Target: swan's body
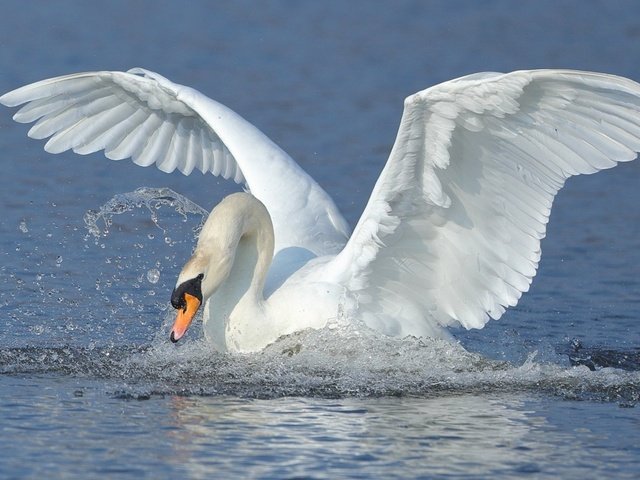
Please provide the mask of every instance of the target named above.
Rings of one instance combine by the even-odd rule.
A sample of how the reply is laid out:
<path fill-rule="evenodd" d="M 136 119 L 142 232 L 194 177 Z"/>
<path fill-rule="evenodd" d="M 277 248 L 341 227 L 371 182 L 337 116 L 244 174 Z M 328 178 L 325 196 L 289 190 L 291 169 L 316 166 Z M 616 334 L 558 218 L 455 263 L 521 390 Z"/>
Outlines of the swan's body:
<path fill-rule="evenodd" d="M 181 272 L 171 301 L 180 311 L 171 339 L 180 339 L 201 302 L 204 306 L 205 335 L 219 350 L 257 351 L 281 336 L 305 328 L 319 328 L 335 317 L 358 318 L 384 334 L 447 337 L 447 325 L 481 328 L 491 318 L 499 318 L 508 306 L 514 306 L 535 275 L 553 198 L 569 176 L 612 167 L 616 162 L 633 160 L 640 149 L 640 85 L 628 79 L 597 73 L 551 70 L 477 74 L 446 82 L 408 97 L 398 135 L 385 168 L 352 235 L 331 198 L 286 153 L 233 111 L 195 91 L 140 68 L 127 72 L 93 72 L 58 77 L 22 87 L 1 97 L 0 102 L 10 106 L 28 103 L 13 117 L 20 122 L 38 121 L 28 134 L 36 139 L 52 136 L 44 148 L 55 154 L 70 149 L 82 154 L 102 150 L 110 159 L 132 158 L 137 164 L 190 174 L 195 168 L 244 183 L 251 193 L 229 196 L 213 211 L 200 236 L 196 250 Z"/>

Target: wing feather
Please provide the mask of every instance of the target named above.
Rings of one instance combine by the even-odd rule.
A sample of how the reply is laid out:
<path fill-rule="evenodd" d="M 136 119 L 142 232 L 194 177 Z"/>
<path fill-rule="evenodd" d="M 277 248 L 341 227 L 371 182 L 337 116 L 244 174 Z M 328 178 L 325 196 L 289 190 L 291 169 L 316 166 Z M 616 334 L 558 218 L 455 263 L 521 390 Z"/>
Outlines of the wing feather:
<path fill-rule="evenodd" d="M 105 146 L 105 156 L 110 159 L 115 160 L 121 160 L 131 157 L 135 162 L 142 153 L 148 144 L 151 137 L 159 129 L 163 122 L 162 118 L 154 112 L 150 112 L 143 109 L 140 109 L 125 122 L 116 128 L 120 131 L 112 137 L 112 142 Z"/>
<path fill-rule="evenodd" d="M 172 122 L 163 121 L 159 126 L 148 138 L 145 146 L 140 155 L 133 159 L 135 164 L 142 166 L 149 166 L 157 162 L 159 167 L 168 154 L 168 150 L 176 130 L 176 125 Z"/>
<path fill-rule="evenodd" d="M 328 265 L 326 274 L 344 283 L 366 323 L 388 334 L 446 336 L 441 327 L 459 324 L 467 328 L 481 328 L 491 318 L 497 319 L 527 291 L 540 261 L 540 241 L 545 235 L 553 198 L 569 176 L 591 173 L 614 166 L 617 162 L 634 160 L 640 148 L 640 85 L 627 79 L 603 74 L 567 71 L 525 71 L 508 74 L 478 74 L 447 82 L 407 98 L 396 142 L 353 235 L 341 253 Z"/>
<path fill-rule="evenodd" d="M 106 149 L 110 147 L 119 145 L 130 132 L 138 127 L 147 120 L 149 114 L 143 110 L 138 110 L 128 104 L 121 104 L 110 113 L 109 117 L 105 119 L 102 131 L 96 133 L 94 139 L 86 139 L 84 145 L 76 147 L 74 151 L 80 154 L 86 154 L 96 152 L 104 149 L 107 155 Z M 118 158 L 108 157 L 114 160 L 127 158 L 127 156 Z"/>
<path fill-rule="evenodd" d="M 202 153 L 202 157 L 201 161 L 197 164 L 197 168 L 202 172 L 210 171 L 216 176 L 220 173 L 213 170 L 214 161 L 213 148 L 216 148 L 216 144 L 212 142 L 207 133 L 205 132 L 201 132 Z"/>
<path fill-rule="evenodd" d="M 201 142 L 201 134 L 200 130 L 191 130 L 189 133 L 189 137 L 187 151 L 185 157 L 186 158 L 184 164 L 179 166 L 181 173 L 188 175 L 192 172 L 196 165 L 201 162 L 202 155 Z"/>
<path fill-rule="evenodd" d="M 181 162 L 183 155 L 188 146 L 189 124 L 190 117 L 183 117 L 175 123 L 176 127 L 174 132 L 170 139 L 169 144 L 166 149 L 165 158 L 157 165 L 160 170 L 169 173 L 173 172 Z"/>

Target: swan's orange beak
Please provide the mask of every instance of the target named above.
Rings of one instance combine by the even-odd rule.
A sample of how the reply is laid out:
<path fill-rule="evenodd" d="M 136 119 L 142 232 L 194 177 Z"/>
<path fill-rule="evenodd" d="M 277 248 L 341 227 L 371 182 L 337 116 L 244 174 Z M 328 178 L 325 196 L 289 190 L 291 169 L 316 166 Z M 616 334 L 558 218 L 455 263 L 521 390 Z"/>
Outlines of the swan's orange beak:
<path fill-rule="evenodd" d="M 175 343 L 185 334 L 199 308 L 201 303 L 198 298 L 185 292 L 184 297 L 186 304 L 184 308 L 179 310 L 170 335 L 170 340 Z"/>

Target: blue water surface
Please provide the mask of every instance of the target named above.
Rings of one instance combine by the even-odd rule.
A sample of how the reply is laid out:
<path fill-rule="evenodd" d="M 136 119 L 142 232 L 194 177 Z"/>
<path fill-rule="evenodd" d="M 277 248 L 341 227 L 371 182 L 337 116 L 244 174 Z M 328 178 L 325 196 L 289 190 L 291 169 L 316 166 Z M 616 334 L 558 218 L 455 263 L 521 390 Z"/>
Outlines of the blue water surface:
<path fill-rule="evenodd" d="M 11 121 L 11 109 L 0 109 L 0 314 L 0 478 L 637 478 L 640 474 L 640 163 L 632 162 L 592 176 L 571 179 L 555 201 L 538 276 L 517 307 L 479 331 L 454 331 L 460 346 L 415 339 L 395 340 L 353 328 L 307 332 L 284 339 L 257 355 L 215 355 L 202 340 L 196 324 L 183 344 L 168 343 L 171 313 L 167 303 L 179 269 L 191 251 L 203 213 L 184 197 L 208 210 L 237 187 L 206 174 L 185 177 L 93 155 L 45 154 L 41 142 L 26 139 L 26 127 Z M 633 1 L 374 1 L 94 2 L 6 0 L 0 18 L 0 93 L 46 77 L 80 71 L 144 67 L 196 88 L 242 114 L 286 150 L 332 195 L 352 226 L 356 222 L 393 143 L 406 96 L 441 81 L 474 72 L 557 67 L 609 72 L 640 81 L 640 3 Z M 140 187 L 172 189 L 155 202 L 151 190 L 129 194 Z"/>

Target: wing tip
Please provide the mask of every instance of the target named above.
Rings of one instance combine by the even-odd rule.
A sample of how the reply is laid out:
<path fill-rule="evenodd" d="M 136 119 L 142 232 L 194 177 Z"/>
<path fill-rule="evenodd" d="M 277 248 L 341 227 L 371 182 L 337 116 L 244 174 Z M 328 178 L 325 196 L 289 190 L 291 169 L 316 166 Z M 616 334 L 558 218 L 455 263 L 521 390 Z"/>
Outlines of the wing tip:
<path fill-rule="evenodd" d="M 21 94 L 24 87 L 20 87 L 20 88 L 10 91 L 0 96 L 0 104 L 1 104 L 7 107 L 15 107 L 20 105 L 26 102 L 28 100 L 24 100 Z"/>

